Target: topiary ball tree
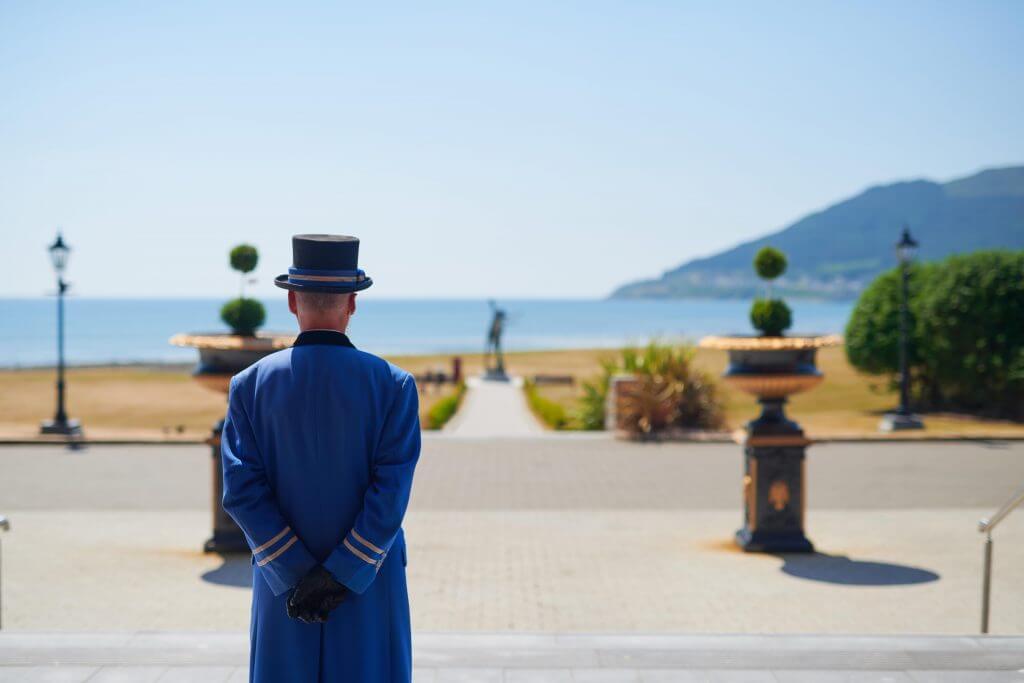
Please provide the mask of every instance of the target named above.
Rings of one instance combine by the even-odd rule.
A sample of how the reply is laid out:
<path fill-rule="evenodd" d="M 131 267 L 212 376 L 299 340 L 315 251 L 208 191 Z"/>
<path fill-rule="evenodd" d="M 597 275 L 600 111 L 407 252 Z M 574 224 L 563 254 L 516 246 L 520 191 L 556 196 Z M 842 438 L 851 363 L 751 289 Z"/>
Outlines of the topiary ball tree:
<path fill-rule="evenodd" d="M 763 336 L 780 336 L 792 325 L 792 312 L 786 303 L 780 299 L 773 299 L 771 293 L 771 282 L 786 272 L 787 260 L 783 252 L 775 248 L 766 246 L 758 251 L 754 259 L 754 268 L 758 276 L 766 282 L 766 298 L 754 300 L 750 313 L 750 319 L 754 328 L 761 332 Z"/>
<path fill-rule="evenodd" d="M 245 275 L 255 270 L 258 263 L 258 251 L 254 246 L 247 244 L 240 244 L 233 248 L 229 254 L 229 260 L 231 268 L 241 273 L 240 297 L 244 297 Z"/>
<path fill-rule="evenodd" d="M 785 273 L 787 266 L 787 259 L 783 252 L 773 247 L 764 247 L 757 252 L 754 261 L 754 267 L 756 272 L 759 277 L 769 282 L 779 277 Z"/>
<path fill-rule="evenodd" d="M 234 334 L 245 336 L 253 336 L 258 328 L 262 325 L 266 317 L 266 313 L 262 303 L 255 299 L 246 298 L 244 294 L 246 275 L 254 270 L 258 263 L 258 251 L 254 246 L 247 244 L 240 244 L 232 249 L 229 254 L 229 261 L 232 268 L 240 273 L 241 277 L 239 297 L 228 302 L 221 308 L 221 318 L 231 329 Z"/>
<path fill-rule="evenodd" d="M 784 301 L 775 299 L 758 299 L 753 302 L 750 314 L 751 324 L 765 336 L 781 336 L 792 324 L 792 311 Z"/>
<path fill-rule="evenodd" d="M 264 323 L 266 315 L 264 307 L 260 301 L 253 299 L 239 297 L 226 302 L 221 310 L 221 318 L 231 329 L 234 334 L 244 336 L 254 336 L 258 328 Z"/>

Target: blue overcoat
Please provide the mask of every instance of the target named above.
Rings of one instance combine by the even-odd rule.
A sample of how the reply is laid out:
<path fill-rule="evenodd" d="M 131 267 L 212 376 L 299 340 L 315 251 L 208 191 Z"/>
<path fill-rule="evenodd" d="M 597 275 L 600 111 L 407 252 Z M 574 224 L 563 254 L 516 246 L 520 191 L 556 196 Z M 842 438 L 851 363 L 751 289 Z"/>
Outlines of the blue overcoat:
<path fill-rule="evenodd" d="M 405 570 L 407 559 L 402 525 L 420 447 L 417 388 L 411 375 L 374 355 L 356 349 L 343 333 L 317 330 L 301 333 L 293 347 L 267 356 L 232 379 L 222 439 L 224 508 L 241 527 L 253 552 L 253 597 L 251 619 L 250 681 L 263 683 L 402 682 L 411 680 L 411 634 Z M 300 579 L 319 562 L 351 591 L 325 624 L 305 624 L 286 616 L 286 600 Z"/>

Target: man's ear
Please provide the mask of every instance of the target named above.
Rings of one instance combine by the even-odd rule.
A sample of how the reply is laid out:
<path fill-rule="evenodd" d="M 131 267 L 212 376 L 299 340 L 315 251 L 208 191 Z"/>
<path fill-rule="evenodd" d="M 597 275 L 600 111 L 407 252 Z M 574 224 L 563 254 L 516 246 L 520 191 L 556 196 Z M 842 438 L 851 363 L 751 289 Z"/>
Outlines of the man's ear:
<path fill-rule="evenodd" d="M 288 306 L 291 313 L 297 316 L 298 315 L 297 306 L 297 300 L 295 292 L 289 289 L 288 294 Z"/>
<path fill-rule="evenodd" d="M 356 310 L 356 293 L 352 293 L 349 298 L 348 307 L 348 313 L 350 316 L 355 314 Z"/>

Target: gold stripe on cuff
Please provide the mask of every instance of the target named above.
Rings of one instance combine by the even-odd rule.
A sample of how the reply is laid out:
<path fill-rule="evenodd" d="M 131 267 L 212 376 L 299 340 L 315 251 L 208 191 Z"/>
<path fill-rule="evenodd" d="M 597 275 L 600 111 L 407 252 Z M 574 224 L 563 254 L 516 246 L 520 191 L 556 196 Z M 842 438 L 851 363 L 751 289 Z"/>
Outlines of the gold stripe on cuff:
<path fill-rule="evenodd" d="M 377 565 L 377 561 L 371 558 L 363 552 L 352 545 L 346 537 L 343 542 L 343 545 L 355 555 L 369 564 L 373 565 Z"/>
<path fill-rule="evenodd" d="M 292 536 L 292 538 L 280 548 L 272 554 L 257 562 L 257 566 L 261 567 L 272 561 L 282 554 L 298 541 L 298 536 Z"/>
<path fill-rule="evenodd" d="M 254 555 L 255 555 L 267 549 L 272 546 L 284 537 L 290 530 L 290 526 L 286 526 L 285 528 L 270 540 L 252 551 Z"/>
<path fill-rule="evenodd" d="M 384 550 L 369 542 L 365 539 L 353 528 L 350 532 L 353 537 L 359 542 L 376 553 L 379 554 L 383 554 L 386 552 Z"/>

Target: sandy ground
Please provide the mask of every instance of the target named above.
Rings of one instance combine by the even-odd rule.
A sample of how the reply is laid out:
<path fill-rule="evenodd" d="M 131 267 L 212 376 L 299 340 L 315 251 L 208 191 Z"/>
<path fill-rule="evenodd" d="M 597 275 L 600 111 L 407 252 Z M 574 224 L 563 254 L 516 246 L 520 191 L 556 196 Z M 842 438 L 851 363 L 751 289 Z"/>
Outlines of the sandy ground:
<path fill-rule="evenodd" d="M 69 414 L 81 420 L 90 439 L 124 439 L 199 440 L 207 436 L 211 425 L 223 415 L 225 397 L 201 387 L 190 378 L 190 366 L 161 367 L 72 368 L 68 377 Z M 847 364 L 842 348 L 822 349 L 818 362 L 827 379 L 817 390 L 794 397 L 788 411 L 815 437 L 876 437 L 880 415 L 898 402 L 882 378 L 862 376 Z M 0 439 L 32 439 L 37 435 L 39 422 L 52 414 L 54 403 L 53 370 L 0 370 Z M 582 381 L 597 375 L 600 359 L 615 353 L 608 350 L 570 350 L 514 353 L 507 354 L 509 373 L 528 378 L 538 374 L 572 376 L 576 383 L 570 387 L 544 386 L 541 392 L 574 410 Z M 947 414 L 926 415 L 926 431 L 900 434 L 904 438 L 955 436 L 1024 438 L 1024 424 L 987 420 Z M 738 427 L 758 413 L 754 399 L 723 384 L 721 388 L 729 429 Z M 450 356 L 399 356 L 391 359 L 419 376 L 430 371 L 451 371 Z M 725 368 L 725 353 L 700 348 L 696 355 L 696 363 L 717 377 Z M 425 411 L 450 390 L 421 383 L 421 405 Z M 483 368 L 480 355 L 463 355 L 465 376 L 477 375 Z"/>
<path fill-rule="evenodd" d="M 807 556 L 750 555 L 736 551 L 728 539 L 739 520 L 739 452 L 730 445 L 639 445 L 585 437 L 473 440 L 439 436 L 427 438 L 406 526 L 414 628 L 418 631 L 789 633 L 972 633 L 978 628 L 982 539 L 975 526 L 1024 480 L 1024 444 L 829 445 L 812 448 L 808 472 L 810 491 L 808 532 L 820 553 Z M 244 629 L 248 620 L 250 568 L 248 557 L 223 558 L 198 552 L 209 531 L 209 454 L 200 447 L 94 447 L 82 453 L 38 446 L 0 448 L 0 511 L 10 518 L 14 529 L 3 537 L 5 629 L 83 631 Z M 1011 516 L 997 532 L 992 628 L 995 633 L 1024 633 L 1024 584 L 1016 580 L 1024 563 L 1024 515 Z"/>

